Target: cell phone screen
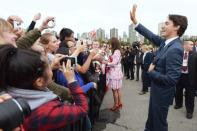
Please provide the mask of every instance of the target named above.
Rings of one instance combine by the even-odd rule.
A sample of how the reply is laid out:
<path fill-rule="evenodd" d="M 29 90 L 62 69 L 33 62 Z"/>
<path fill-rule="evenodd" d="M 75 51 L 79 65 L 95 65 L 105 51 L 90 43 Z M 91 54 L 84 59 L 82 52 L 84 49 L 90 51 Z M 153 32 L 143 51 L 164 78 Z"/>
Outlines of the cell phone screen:
<path fill-rule="evenodd" d="M 66 65 L 68 59 L 71 60 L 71 65 L 72 67 L 76 65 L 77 61 L 76 57 L 66 57 L 61 60 L 60 61 L 61 66 L 63 63 L 63 61 Z"/>

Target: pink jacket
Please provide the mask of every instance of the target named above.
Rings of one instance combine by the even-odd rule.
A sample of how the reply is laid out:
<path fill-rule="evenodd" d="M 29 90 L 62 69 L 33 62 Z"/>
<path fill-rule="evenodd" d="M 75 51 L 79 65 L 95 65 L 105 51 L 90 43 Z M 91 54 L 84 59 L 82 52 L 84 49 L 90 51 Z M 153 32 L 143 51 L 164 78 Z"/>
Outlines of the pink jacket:
<path fill-rule="evenodd" d="M 121 54 L 120 50 L 115 50 L 112 56 L 111 55 L 112 59 L 112 62 L 110 62 L 107 64 L 110 68 L 107 75 L 107 79 L 112 79 L 119 80 L 123 78 L 123 75 L 121 65 Z"/>

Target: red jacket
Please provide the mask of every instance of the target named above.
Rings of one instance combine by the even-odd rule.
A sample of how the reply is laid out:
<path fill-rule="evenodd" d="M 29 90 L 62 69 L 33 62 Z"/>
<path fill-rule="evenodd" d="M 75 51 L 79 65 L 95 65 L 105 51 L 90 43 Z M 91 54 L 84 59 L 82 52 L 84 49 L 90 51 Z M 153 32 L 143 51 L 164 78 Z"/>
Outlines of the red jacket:
<path fill-rule="evenodd" d="M 77 82 L 74 82 L 68 85 L 72 94 L 75 104 L 71 105 L 69 105 L 65 104 L 57 99 L 55 99 L 42 105 L 34 110 L 32 112 L 30 116 L 26 118 L 23 124 L 25 130 L 28 131 L 41 131 L 54 130 L 60 128 L 62 128 L 71 123 L 75 122 L 81 118 L 87 115 L 88 107 L 87 100 L 82 89 L 79 86 Z"/>

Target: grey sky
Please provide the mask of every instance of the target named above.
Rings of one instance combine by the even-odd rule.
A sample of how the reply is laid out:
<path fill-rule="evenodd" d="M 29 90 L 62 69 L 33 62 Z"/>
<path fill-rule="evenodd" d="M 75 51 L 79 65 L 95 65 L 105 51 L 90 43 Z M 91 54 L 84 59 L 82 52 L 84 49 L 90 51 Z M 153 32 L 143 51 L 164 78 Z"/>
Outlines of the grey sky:
<path fill-rule="evenodd" d="M 197 0 L 69 0 L 71 1 L 65 0 L 12 0 L 2 0 L 1 3 L 0 13 L 0 17 L 6 18 L 13 13 L 22 17 L 24 21 L 23 27 L 27 27 L 35 13 L 40 12 L 43 18 L 48 15 L 49 16 L 56 16 L 56 25 L 55 30 L 59 32 L 62 27 L 67 27 L 73 29 L 75 33 L 80 33 L 90 31 L 94 29 L 100 28 L 104 28 L 109 35 L 109 29 L 115 27 L 119 29 L 119 35 L 122 36 L 122 32 L 125 31 L 128 33 L 128 25 L 130 24 L 129 13 L 132 4 L 136 3 L 138 4 L 137 15 L 138 20 L 143 24 L 157 34 L 158 23 L 164 21 L 169 13 L 171 14 L 173 13 L 185 15 L 188 17 L 189 25 L 187 30 L 185 34 L 190 35 L 197 35 L 197 20 L 195 11 L 197 4 Z M 39 25 L 39 21 L 37 25 Z"/>

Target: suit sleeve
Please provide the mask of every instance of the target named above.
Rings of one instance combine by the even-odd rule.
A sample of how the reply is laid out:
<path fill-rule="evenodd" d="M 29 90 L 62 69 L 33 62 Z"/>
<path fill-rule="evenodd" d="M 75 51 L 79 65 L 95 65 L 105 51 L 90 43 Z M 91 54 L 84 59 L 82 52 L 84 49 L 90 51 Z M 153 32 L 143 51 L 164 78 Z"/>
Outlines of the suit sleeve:
<path fill-rule="evenodd" d="M 166 74 L 162 74 L 159 72 L 155 70 L 151 71 L 149 74 L 152 80 L 158 83 L 164 84 L 168 86 L 168 87 L 172 87 L 175 86 L 181 74 L 181 70 L 183 58 L 183 51 L 180 49 L 177 48 L 170 50 L 167 55 L 166 58 Z"/>
<path fill-rule="evenodd" d="M 149 30 L 141 24 L 140 24 L 134 29 L 146 38 L 152 42 L 157 46 L 161 46 L 160 45 L 162 42 L 163 41 L 165 40 L 163 39 L 157 35 L 156 35 Z"/>
<path fill-rule="evenodd" d="M 151 53 L 147 53 L 147 58 L 144 64 L 144 70 L 147 71 L 148 71 L 148 69 L 153 59 L 153 54 Z"/>

